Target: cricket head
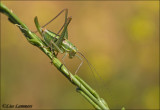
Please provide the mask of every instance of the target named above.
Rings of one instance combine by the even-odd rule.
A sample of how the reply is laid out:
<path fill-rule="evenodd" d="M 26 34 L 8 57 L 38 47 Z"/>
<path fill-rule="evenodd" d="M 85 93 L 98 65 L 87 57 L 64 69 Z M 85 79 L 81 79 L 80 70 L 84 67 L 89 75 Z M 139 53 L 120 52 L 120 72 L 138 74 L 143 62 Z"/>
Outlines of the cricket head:
<path fill-rule="evenodd" d="M 74 46 L 72 46 L 71 50 L 69 52 L 69 58 L 73 58 L 77 52 L 79 50 Z"/>
<path fill-rule="evenodd" d="M 64 41 L 63 39 L 62 46 L 63 50 L 69 54 L 69 58 L 73 58 L 76 54 L 78 50 L 69 40 L 65 39 Z"/>

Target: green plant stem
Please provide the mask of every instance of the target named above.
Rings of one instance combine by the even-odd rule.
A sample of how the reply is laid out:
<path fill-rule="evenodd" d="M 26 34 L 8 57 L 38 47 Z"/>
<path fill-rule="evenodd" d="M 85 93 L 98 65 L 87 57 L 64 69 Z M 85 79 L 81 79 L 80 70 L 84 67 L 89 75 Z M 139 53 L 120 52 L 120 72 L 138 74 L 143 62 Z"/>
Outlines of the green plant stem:
<path fill-rule="evenodd" d="M 20 20 L 15 14 L 4 5 L 1 2 L 0 4 L 0 12 L 3 13 L 8 16 L 8 20 L 12 23 L 16 25 L 22 32 L 28 41 L 30 43 L 35 46 L 36 46 L 42 50 L 51 60 L 53 64 L 68 80 L 78 88 L 77 91 L 83 96 L 97 109 L 105 109 L 109 110 L 108 105 L 104 104 L 100 99 L 101 99 L 97 93 L 86 83 L 79 77 L 77 76 L 72 75 L 63 64 L 59 61 L 55 55 L 52 55 L 52 52 L 50 51 L 51 50 L 43 47 L 46 47 L 45 43 L 34 33 L 30 31 L 26 25 L 22 22 Z"/>

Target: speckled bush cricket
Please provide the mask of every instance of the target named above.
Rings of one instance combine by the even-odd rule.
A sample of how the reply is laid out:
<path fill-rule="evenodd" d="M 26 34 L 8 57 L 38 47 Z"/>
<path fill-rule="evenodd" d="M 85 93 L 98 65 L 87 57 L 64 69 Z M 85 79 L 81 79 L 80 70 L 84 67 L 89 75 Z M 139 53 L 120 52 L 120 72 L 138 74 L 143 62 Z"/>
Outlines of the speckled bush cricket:
<path fill-rule="evenodd" d="M 81 61 L 81 62 L 77 69 L 75 73 L 76 74 L 83 63 L 83 61 L 81 57 L 76 54 L 79 53 L 87 62 L 92 72 L 93 72 L 93 70 L 98 74 L 95 69 L 89 62 L 82 53 L 78 51 L 78 50 L 68 39 L 68 32 L 67 28 L 72 18 L 70 17 L 68 17 L 68 9 L 63 9 L 59 14 L 52 19 L 47 23 L 44 26 L 40 27 L 38 20 L 38 19 L 39 18 L 35 17 L 34 21 L 37 29 L 38 31 L 41 35 L 43 39 L 46 44 L 51 50 L 52 54 L 53 52 L 57 52 L 58 53 L 54 55 L 58 55 L 59 51 L 60 53 L 64 53 L 66 54 L 62 57 L 63 65 L 64 63 L 64 59 L 67 55 L 68 54 L 69 54 L 69 58 L 74 58 L 72 57 L 77 56 Z M 45 26 L 46 26 L 54 20 L 60 15 L 62 14 L 62 12 L 65 12 L 65 22 L 64 24 L 58 32 L 59 33 L 55 33 L 50 31 L 45 28 Z M 58 34 L 62 31 L 61 35 Z"/>
<path fill-rule="evenodd" d="M 69 54 L 69 58 L 74 58 L 72 57 L 77 56 L 81 61 L 81 62 L 75 73 L 75 75 L 78 71 L 83 62 L 83 60 L 77 55 L 75 54 L 79 51 L 78 50 L 68 39 L 68 32 L 67 28 L 72 18 L 71 17 L 67 17 L 68 15 L 68 9 L 65 9 L 63 10 L 56 16 L 52 19 L 46 24 L 44 26 L 40 27 L 38 20 L 38 19 L 36 16 L 34 20 L 35 22 L 36 27 L 38 31 L 41 35 L 46 45 L 50 48 L 52 53 L 55 52 L 57 52 L 57 54 L 54 54 L 57 56 L 60 51 L 60 53 L 64 53 L 66 54 L 62 57 L 63 65 L 64 63 L 64 59 L 67 55 L 67 53 Z M 48 30 L 44 28 L 46 26 L 59 16 L 62 12 L 64 12 L 65 10 L 65 22 L 64 24 L 58 32 L 57 34 Z M 58 34 L 62 31 L 61 35 Z"/>

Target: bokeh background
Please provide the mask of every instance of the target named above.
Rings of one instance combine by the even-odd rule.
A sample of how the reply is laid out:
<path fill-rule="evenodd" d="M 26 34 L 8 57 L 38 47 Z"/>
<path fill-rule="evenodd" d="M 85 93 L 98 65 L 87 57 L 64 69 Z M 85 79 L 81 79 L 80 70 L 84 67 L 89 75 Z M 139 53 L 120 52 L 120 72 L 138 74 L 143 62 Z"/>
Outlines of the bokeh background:
<path fill-rule="evenodd" d="M 94 78 L 86 62 L 83 65 L 77 74 L 86 80 L 107 102 L 110 108 L 115 109 L 124 107 L 130 109 L 159 109 L 159 10 L 158 1 L 149 1 L 145 2 L 135 1 L 86 1 L 53 1 L 40 1 L 35 2 L 27 1 L 19 2 L 3 1 L 3 3 L 17 15 L 31 30 L 35 31 L 36 29 L 33 21 L 35 16 L 38 16 L 40 24 L 43 25 L 59 13 L 63 8 L 68 8 L 69 14 L 73 18 L 68 28 L 69 39 L 86 57 L 94 66 L 102 78 Z M 34 109 L 91 109 L 93 108 L 81 95 L 76 92 L 76 87 L 71 84 L 55 67 L 51 65 L 48 57 L 37 48 L 29 44 L 19 29 L 8 21 L 6 16 L 1 14 L 1 98 L 2 104 L 32 104 Z M 64 13 L 56 20 L 46 27 L 54 32 L 57 32 L 64 23 Z M 66 57 L 65 61 L 67 66 L 71 72 L 75 71 L 80 62 L 77 58 L 70 60 Z M 59 59 L 61 59 L 63 55 L 59 55 Z"/>

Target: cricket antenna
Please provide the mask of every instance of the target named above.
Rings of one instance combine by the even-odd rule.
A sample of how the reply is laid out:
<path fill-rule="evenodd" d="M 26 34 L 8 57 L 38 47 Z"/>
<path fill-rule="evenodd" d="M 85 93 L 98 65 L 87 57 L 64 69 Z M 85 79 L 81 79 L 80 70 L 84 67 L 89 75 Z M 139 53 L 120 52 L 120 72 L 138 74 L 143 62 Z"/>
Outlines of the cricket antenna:
<path fill-rule="evenodd" d="M 79 53 L 86 61 L 89 66 L 89 67 L 91 70 L 95 78 L 96 78 L 95 73 L 94 75 L 94 70 L 96 74 L 102 81 L 102 79 L 94 67 L 88 60 L 82 53 L 78 51 L 77 53 Z"/>
<path fill-rule="evenodd" d="M 86 61 L 92 73 L 95 80 L 94 82 L 91 82 L 95 84 L 96 83 L 97 86 L 98 86 L 99 91 L 101 91 L 103 93 L 103 90 L 101 89 L 102 85 L 101 85 L 103 80 L 102 80 L 102 78 L 100 75 L 96 70 L 93 65 L 88 60 L 81 52 L 78 51 L 77 53 L 80 54 Z M 96 76 L 98 76 L 98 80 Z M 101 81 L 99 82 L 99 81 Z M 96 82 L 94 83 L 94 82 Z M 97 82 L 98 81 L 98 82 Z"/>

